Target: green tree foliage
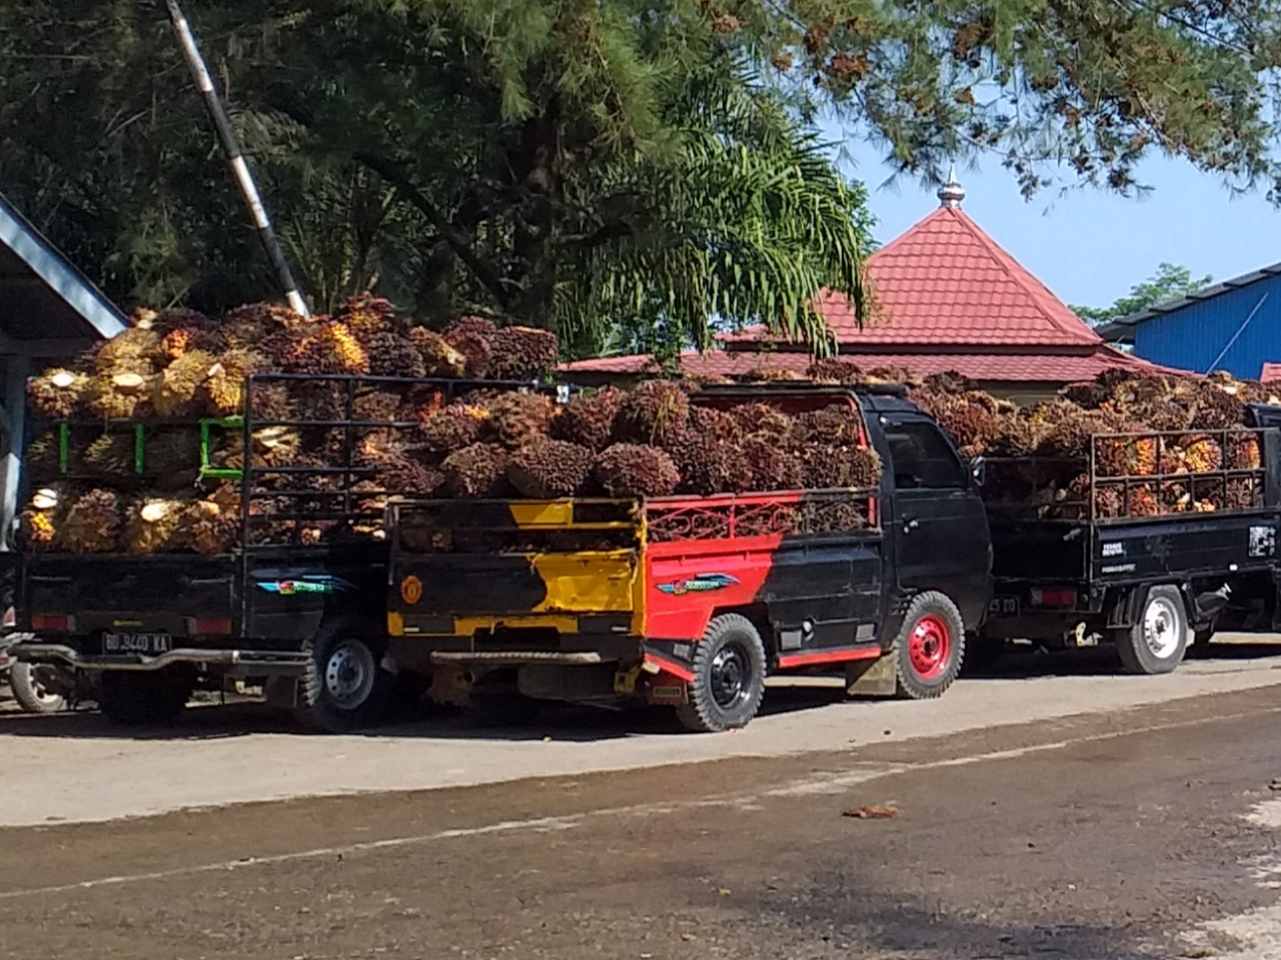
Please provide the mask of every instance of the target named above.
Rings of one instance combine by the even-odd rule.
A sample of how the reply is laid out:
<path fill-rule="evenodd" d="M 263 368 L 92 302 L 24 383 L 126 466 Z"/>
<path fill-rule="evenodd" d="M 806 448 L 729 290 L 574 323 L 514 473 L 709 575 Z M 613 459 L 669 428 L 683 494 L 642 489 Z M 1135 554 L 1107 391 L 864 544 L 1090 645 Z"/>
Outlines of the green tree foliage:
<path fill-rule="evenodd" d="M 1137 313 L 1152 306 L 1178 300 L 1211 284 L 1213 280 L 1210 274 L 1196 279 L 1187 268 L 1163 262 L 1149 279 L 1131 286 L 1130 292 L 1107 307 L 1072 306 L 1073 312 L 1095 326 Z"/>
<path fill-rule="evenodd" d="M 914 5 L 838 0 L 211 0 L 189 9 L 290 249 L 321 308 L 367 282 L 437 323 L 467 309 L 558 328 L 579 352 L 590 352 L 620 328 L 668 343 L 705 342 L 710 323 L 765 320 L 797 335 L 823 335 L 805 302 L 823 284 L 862 296 L 857 274 L 868 225 L 861 192 L 838 176 L 808 131 L 816 110 L 834 107 L 853 135 L 873 137 L 904 172 L 936 178 L 946 160 L 995 150 L 1033 192 L 1045 182 L 1045 163 L 1064 163 L 1076 178 L 1128 191 L 1138 159 L 1155 150 L 1184 157 L 1241 187 L 1276 178 L 1271 70 L 1277 61 L 1276 10 L 1251 0 L 946 0 Z M 122 300 L 188 300 L 211 308 L 267 293 L 271 280 L 158 5 L 121 0 L 32 0 L 0 7 L 0 183 L 48 232 Z"/>

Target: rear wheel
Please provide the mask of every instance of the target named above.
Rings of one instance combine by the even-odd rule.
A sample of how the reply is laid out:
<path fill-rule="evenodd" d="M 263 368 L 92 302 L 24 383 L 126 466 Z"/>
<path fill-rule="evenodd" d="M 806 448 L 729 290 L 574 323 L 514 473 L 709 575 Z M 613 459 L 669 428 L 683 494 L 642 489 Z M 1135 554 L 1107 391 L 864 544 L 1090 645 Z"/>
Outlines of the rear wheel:
<path fill-rule="evenodd" d="M 695 649 L 693 664 L 694 678 L 687 684 L 688 702 L 677 707 L 678 718 L 686 729 L 696 732 L 719 732 L 744 726 L 757 714 L 763 697 L 766 662 L 765 648 L 759 632 L 749 619 L 737 614 L 726 614 L 713 618 Z"/>
<path fill-rule="evenodd" d="M 342 732 L 370 725 L 383 718 L 394 684 L 394 676 L 381 666 L 382 652 L 381 636 L 373 625 L 355 618 L 342 618 L 322 627 L 310 645 L 306 675 L 302 680 L 299 712 L 304 722 L 321 732 Z"/>
<path fill-rule="evenodd" d="M 98 697 L 101 712 L 114 723 L 130 726 L 171 723 L 183 710 L 194 688 L 194 673 L 189 667 L 172 666 L 156 671 L 105 671 L 102 675 Z"/>
<path fill-rule="evenodd" d="M 24 712 L 35 714 L 48 714 L 58 712 L 66 708 L 68 699 L 47 682 L 49 673 L 55 669 L 50 666 L 19 661 L 12 664 L 10 671 L 10 687 L 14 697 Z"/>
<path fill-rule="evenodd" d="M 1137 622 L 1127 631 L 1121 631 L 1117 639 L 1118 654 L 1126 671 L 1135 674 L 1153 675 L 1172 672 L 1184 657 L 1191 633 L 1183 597 L 1177 588 L 1169 585 L 1150 588 Z"/>
<path fill-rule="evenodd" d="M 963 620 L 955 604 L 945 594 L 931 591 L 917 595 L 910 603 L 902 627 L 891 652 L 898 680 L 898 696 L 905 699 L 929 699 L 941 696 L 959 675 L 965 652 L 965 634 Z"/>

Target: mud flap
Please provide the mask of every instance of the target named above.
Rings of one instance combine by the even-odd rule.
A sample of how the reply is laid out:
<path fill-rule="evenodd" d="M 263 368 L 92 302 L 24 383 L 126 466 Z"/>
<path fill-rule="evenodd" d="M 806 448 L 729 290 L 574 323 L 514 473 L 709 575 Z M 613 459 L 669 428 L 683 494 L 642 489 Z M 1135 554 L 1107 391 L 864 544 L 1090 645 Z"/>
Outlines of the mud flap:
<path fill-rule="evenodd" d="M 874 660 L 861 660 L 847 663 L 845 669 L 845 679 L 847 695 L 852 696 L 893 697 L 897 691 L 897 679 L 892 659 L 890 655 L 884 655 Z"/>
<path fill-rule="evenodd" d="M 273 708 L 291 710 L 299 705 L 298 691 L 299 685 L 297 677 L 276 675 L 266 678 L 263 687 L 263 692 L 267 703 Z"/>

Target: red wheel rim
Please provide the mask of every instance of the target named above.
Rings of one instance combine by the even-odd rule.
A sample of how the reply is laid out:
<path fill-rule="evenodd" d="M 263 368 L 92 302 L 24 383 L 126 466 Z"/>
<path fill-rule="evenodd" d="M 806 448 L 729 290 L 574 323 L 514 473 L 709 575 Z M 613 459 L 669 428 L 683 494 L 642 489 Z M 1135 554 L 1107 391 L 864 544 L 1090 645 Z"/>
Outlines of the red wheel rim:
<path fill-rule="evenodd" d="M 919 678 L 926 680 L 932 679 L 943 673 L 949 662 L 952 643 L 950 628 L 943 619 L 932 613 L 921 618 L 913 628 L 909 641 L 909 657 L 912 668 Z"/>

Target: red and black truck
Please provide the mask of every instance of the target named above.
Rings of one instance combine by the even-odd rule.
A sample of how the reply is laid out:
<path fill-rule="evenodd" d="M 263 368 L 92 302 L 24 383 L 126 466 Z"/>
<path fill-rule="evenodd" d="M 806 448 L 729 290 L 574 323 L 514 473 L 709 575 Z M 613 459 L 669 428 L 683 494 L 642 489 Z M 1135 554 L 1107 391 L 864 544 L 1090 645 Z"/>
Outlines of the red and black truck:
<path fill-rule="evenodd" d="M 784 382 L 770 385 L 704 387 L 692 402 L 726 409 L 745 402 L 766 403 L 794 415 L 841 403 L 862 412 L 863 442 L 875 449 L 884 465 L 878 486 L 868 490 L 795 490 L 707 497 L 679 496 L 630 501 L 590 499 L 392 502 L 388 512 L 391 539 L 388 656 L 403 668 L 431 676 L 433 697 L 447 702 L 516 704 L 543 699 L 611 705 L 635 699 L 674 706 L 685 727 L 711 732 L 744 725 L 759 711 L 768 674 L 843 667 L 852 692 L 925 698 L 941 695 L 960 673 L 967 635 L 978 628 L 990 604 L 992 555 L 978 469 L 962 460 L 945 434 L 896 387 L 857 388 Z"/>

